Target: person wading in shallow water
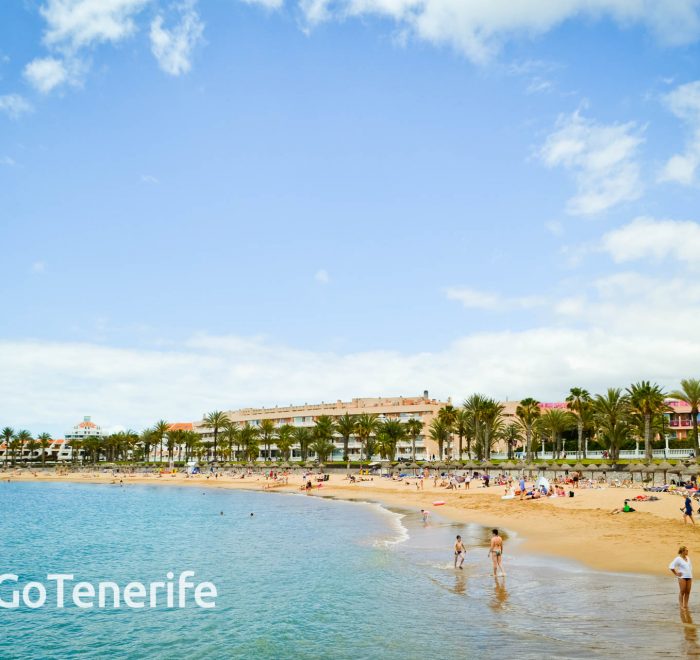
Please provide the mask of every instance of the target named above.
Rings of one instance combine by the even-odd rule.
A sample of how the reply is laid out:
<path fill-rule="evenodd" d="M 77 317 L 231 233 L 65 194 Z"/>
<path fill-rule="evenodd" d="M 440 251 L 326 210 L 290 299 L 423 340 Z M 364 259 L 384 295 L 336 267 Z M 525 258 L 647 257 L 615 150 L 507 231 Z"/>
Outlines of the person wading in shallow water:
<path fill-rule="evenodd" d="M 677 577 L 679 586 L 679 604 L 681 609 L 687 610 L 690 593 L 692 585 L 692 565 L 688 555 L 688 548 L 685 546 L 681 546 L 678 551 L 678 556 L 670 563 L 669 568 L 673 574 Z"/>
<path fill-rule="evenodd" d="M 462 570 L 465 557 L 466 557 L 466 549 L 463 543 L 460 535 L 457 535 L 456 540 L 454 547 L 454 567 Z"/>
<path fill-rule="evenodd" d="M 504 577 L 505 574 L 502 563 L 503 547 L 503 539 L 499 534 L 498 529 L 493 529 L 490 545 L 489 555 L 491 556 L 493 564 L 493 570 L 494 578 L 497 574 L 497 570 L 500 568 L 501 573 Z"/>

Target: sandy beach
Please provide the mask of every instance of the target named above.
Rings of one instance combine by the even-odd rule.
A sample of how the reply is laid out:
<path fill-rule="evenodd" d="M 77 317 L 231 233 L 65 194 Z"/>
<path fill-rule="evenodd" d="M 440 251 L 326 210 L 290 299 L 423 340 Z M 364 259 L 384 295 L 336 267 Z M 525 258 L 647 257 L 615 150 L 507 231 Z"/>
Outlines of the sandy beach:
<path fill-rule="evenodd" d="M 504 487 L 483 488 L 474 483 L 470 489 L 447 490 L 433 485 L 432 479 L 426 480 L 425 490 L 417 490 L 414 481 L 394 481 L 376 476 L 370 480 L 352 484 L 340 474 L 332 474 L 329 480 L 311 491 L 309 495 L 375 501 L 394 507 L 414 510 L 424 508 L 456 521 L 499 527 L 517 535 L 522 542 L 522 550 L 571 558 L 597 570 L 667 575 L 667 566 L 681 544 L 688 545 L 692 556 L 700 552 L 700 529 L 683 523 L 680 509 L 684 498 L 670 493 L 657 493 L 658 501 L 632 503 L 637 512 L 613 515 L 611 510 L 645 492 L 640 488 L 577 489 L 574 498 L 549 498 L 532 501 L 502 500 Z M 2 479 L 44 482 L 68 482 L 113 484 L 118 488 L 120 478 L 127 488 L 130 484 L 174 485 L 190 487 L 259 490 L 283 492 L 301 492 L 302 475 L 290 475 L 288 485 L 273 484 L 262 475 L 257 473 L 244 478 L 223 476 L 218 478 L 196 475 L 187 479 L 184 474 L 144 475 L 121 474 L 115 479 L 110 472 L 73 473 L 66 475 L 32 473 L 25 470 L 3 473 Z M 445 505 L 433 506 L 434 501 L 444 501 Z"/>

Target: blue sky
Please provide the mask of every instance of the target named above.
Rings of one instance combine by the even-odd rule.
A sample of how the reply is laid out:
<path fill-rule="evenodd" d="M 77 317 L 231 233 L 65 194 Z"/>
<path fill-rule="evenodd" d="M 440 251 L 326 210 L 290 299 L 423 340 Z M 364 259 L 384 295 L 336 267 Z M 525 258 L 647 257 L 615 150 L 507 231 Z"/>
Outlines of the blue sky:
<path fill-rule="evenodd" d="M 85 413 L 109 427 L 141 427 L 159 418 L 191 421 L 209 409 L 430 391 L 459 400 L 476 390 L 501 398 L 560 399 L 573 384 L 596 390 L 644 377 L 675 387 L 681 377 L 700 376 L 697 336 L 698 166 L 700 162 L 699 2 L 620 0 L 521 3 L 432 0 L 253 1 L 25 0 L 0 7 L 0 292 L 4 304 L 0 338 L 0 423 L 61 434 Z"/>

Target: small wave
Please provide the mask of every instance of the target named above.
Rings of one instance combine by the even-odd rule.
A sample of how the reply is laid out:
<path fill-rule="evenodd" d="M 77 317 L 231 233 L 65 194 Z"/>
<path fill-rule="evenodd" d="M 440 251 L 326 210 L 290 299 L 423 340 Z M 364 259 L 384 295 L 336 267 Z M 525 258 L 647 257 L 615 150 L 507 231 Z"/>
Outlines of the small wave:
<path fill-rule="evenodd" d="M 376 547 L 391 547 L 404 542 L 410 538 L 408 530 L 402 521 L 406 514 L 390 511 L 380 504 L 376 503 L 367 503 L 383 515 L 388 516 L 393 533 L 391 537 L 385 537 L 374 539 L 373 544 Z"/>

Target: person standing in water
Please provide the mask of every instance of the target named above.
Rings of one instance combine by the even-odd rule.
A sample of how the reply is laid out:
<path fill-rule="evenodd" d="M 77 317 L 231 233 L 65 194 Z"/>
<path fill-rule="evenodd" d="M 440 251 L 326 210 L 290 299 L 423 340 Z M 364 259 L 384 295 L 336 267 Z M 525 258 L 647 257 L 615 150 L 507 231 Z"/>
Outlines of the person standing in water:
<path fill-rule="evenodd" d="M 454 547 L 454 567 L 462 570 L 465 557 L 466 557 L 466 549 L 463 543 L 460 535 L 457 535 L 456 540 Z"/>
<path fill-rule="evenodd" d="M 498 569 L 500 568 L 501 573 L 505 578 L 505 574 L 502 563 L 503 547 L 503 539 L 499 534 L 498 529 L 493 529 L 490 545 L 489 555 L 491 556 L 493 564 L 493 573 L 496 578 Z"/>
<path fill-rule="evenodd" d="M 688 555 L 688 548 L 685 546 L 681 546 L 678 551 L 678 556 L 670 563 L 669 568 L 673 574 L 677 577 L 679 586 L 679 604 L 681 609 L 688 609 L 688 604 L 692 583 L 692 565 Z"/>

